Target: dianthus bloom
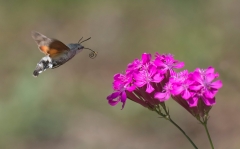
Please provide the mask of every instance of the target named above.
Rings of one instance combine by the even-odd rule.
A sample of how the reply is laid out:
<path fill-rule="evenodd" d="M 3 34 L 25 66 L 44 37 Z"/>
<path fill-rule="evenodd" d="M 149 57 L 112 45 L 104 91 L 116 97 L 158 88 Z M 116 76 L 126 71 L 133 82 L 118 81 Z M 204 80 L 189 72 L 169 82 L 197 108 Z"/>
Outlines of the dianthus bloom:
<path fill-rule="evenodd" d="M 163 118 L 170 121 L 173 124 L 181 131 L 196 149 L 198 148 L 193 142 L 186 134 L 171 118 L 169 113 L 169 109 L 165 106 L 165 101 L 169 100 L 171 97 L 178 103 L 183 107 L 197 119 L 204 126 L 211 144 L 212 148 L 214 148 L 207 128 L 208 114 L 212 106 L 216 104 L 216 99 L 215 97 L 218 91 L 222 86 L 222 82 L 219 80 L 215 80 L 220 76 L 215 71 L 213 67 L 209 67 L 206 69 L 202 69 L 198 68 L 191 72 L 184 70 L 180 72 L 176 72 L 176 69 L 184 68 L 184 63 L 174 59 L 174 56 L 171 54 L 163 54 L 155 53 L 155 59 L 152 59 L 151 54 L 143 53 L 141 59 L 136 59 L 127 66 L 125 73 L 119 73 L 114 75 L 113 88 L 114 92 L 107 97 L 108 103 L 112 106 L 116 106 L 120 101 L 122 104 L 122 109 L 124 108 L 127 98 L 155 112 Z"/>
<path fill-rule="evenodd" d="M 161 55 L 157 53 L 153 61 L 151 57 L 151 54 L 146 53 L 142 54 L 142 59 L 135 59 L 132 63 L 128 64 L 125 74 L 116 74 L 114 77 L 113 86 L 114 92 L 106 98 L 111 106 L 115 106 L 117 103 L 122 102 L 122 107 L 123 109 L 127 98 L 131 100 L 140 104 L 145 107 L 151 108 L 163 101 L 166 101 L 159 99 L 155 98 L 155 94 L 164 90 L 163 86 L 169 80 L 170 74 L 174 74 L 174 69 L 182 68 L 185 64 L 174 59 L 173 55 L 169 54 L 165 54 Z M 170 98 L 170 93 L 169 96 Z"/>
<path fill-rule="evenodd" d="M 155 59 L 152 60 L 151 54 L 143 53 L 141 59 L 136 59 L 128 65 L 126 70 L 124 74 L 117 73 L 114 77 L 113 86 L 114 92 L 107 97 L 107 99 L 110 105 L 114 106 L 120 102 L 122 103 L 122 108 L 124 108 L 127 98 L 135 102 L 140 104 L 145 107 L 152 109 L 154 108 L 154 106 L 166 101 L 171 97 L 192 114 L 195 116 L 198 115 L 202 116 L 204 113 L 208 112 L 211 108 L 216 102 L 215 97 L 218 89 L 222 87 L 222 83 L 220 80 L 214 81 L 215 79 L 219 77 L 219 74 L 214 72 L 214 67 L 209 67 L 206 69 L 202 69 L 198 68 L 192 72 L 188 72 L 188 70 L 184 70 L 180 72 L 176 72 L 175 69 L 179 69 L 184 67 L 184 63 L 174 59 L 174 56 L 171 54 L 163 54 L 155 53 Z"/>
<path fill-rule="evenodd" d="M 214 72 L 214 68 L 213 67 L 209 67 L 206 69 L 201 69 L 197 68 L 194 72 L 187 73 L 189 72 L 186 71 L 178 73 L 173 77 L 172 78 L 173 86 L 174 90 L 172 92 L 172 96 L 175 101 L 176 101 L 192 114 L 195 116 L 202 117 L 209 112 L 209 111 L 214 104 L 216 104 L 215 96 L 218 91 L 222 86 L 222 82 L 219 80 L 215 81 L 213 81 L 219 77 L 219 74 Z"/>

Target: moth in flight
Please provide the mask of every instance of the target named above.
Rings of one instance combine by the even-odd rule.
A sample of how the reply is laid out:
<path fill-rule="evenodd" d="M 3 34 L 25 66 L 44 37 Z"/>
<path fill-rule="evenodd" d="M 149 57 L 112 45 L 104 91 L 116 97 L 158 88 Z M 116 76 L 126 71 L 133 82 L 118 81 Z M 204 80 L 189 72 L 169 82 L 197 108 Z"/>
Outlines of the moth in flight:
<path fill-rule="evenodd" d="M 97 56 L 97 52 L 94 51 L 81 45 L 84 42 L 90 39 L 91 37 L 87 39 L 82 41 L 82 37 L 78 42 L 79 43 L 71 43 L 67 45 L 56 39 L 46 37 L 46 36 L 38 32 L 34 31 L 32 31 L 32 37 L 36 42 L 40 51 L 46 55 L 38 62 L 36 67 L 33 73 L 33 76 L 36 77 L 41 73 L 47 69 L 49 68 L 53 69 L 58 67 L 62 65 L 71 59 L 78 53 L 82 51 L 84 49 L 90 50 L 92 52 L 89 55 L 90 58 L 94 58 Z"/>

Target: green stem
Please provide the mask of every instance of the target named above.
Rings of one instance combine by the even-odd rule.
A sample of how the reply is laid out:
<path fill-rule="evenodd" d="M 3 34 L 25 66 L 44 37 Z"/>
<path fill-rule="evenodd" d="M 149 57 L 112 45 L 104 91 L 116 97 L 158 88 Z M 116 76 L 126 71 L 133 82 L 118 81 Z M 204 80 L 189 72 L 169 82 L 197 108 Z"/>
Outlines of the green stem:
<path fill-rule="evenodd" d="M 214 147 L 209 133 L 207 126 L 207 122 L 203 122 L 205 123 L 201 123 L 204 125 L 208 138 L 211 145 L 212 149 L 214 149 Z"/>
<path fill-rule="evenodd" d="M 161 118 L 164 118 L 169 121 L 180 130 L 189 141 L 195 149 L 199 149 L 197 147 L 193 142 L 183 130 L 172 120 L 169 114 L 169 110 L 166 109 L 165 103 L 161 103 L 163 104 L 161 105 L 165 113 L 165 114 L 161 112 L 161 109 L 158 105 L 156 109 L 153 109 L 155 112 L 161 116 L 163 117 Z"/>
<path fill-rule="evenodd" d="M 188 136 L 176 123 L 169 117 L 168 116 L 168 120 L 182 132 L 189 141 L 194 147 L 195 149 L 199 149 L 197 147 L 193 142 Z"/>

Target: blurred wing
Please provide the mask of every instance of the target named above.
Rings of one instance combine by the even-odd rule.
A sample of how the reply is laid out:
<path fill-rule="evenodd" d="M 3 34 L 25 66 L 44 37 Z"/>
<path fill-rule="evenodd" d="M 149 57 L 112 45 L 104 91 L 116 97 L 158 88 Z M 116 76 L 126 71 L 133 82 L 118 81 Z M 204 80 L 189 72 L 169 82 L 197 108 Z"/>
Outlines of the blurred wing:
<path fill-rule="evenodd" d="M 32 37 L 36 42 L 41 52 L 43 52 L 45 55 L 49 55 L 51 58 L 56 56 L 62 53 L 66 52 L 70 50 L 65 44 L 58 40 L 49 38 L 45 36 L 40 33 L 33 31 L 32 33 Z"/>

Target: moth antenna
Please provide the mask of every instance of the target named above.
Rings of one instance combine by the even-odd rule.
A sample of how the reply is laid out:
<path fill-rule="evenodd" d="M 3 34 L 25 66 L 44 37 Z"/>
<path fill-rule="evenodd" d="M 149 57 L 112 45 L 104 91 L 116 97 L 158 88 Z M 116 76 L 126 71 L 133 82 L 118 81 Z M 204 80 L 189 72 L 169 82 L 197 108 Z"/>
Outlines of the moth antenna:
<path fill-rule="evenodd" d="M 87 49 L 91 51 L 91 54 L 90 52 L 89 57 L 93 59 L 97 56 L 97 52 L 96 52 L 93 50 L 89 48 L 84 48 L 82 49 Z"/>
<path fill-rule="evenodd" d="M 78 41 L 79 44 L 80 42 L 83 38 L 83 37 Z"/>
<path fill-rule="evenodd" d="M 82 43 L 92 38 L 90 36 L 89 38 L 84 40 L 81 42 L 79 43 Z"/>

